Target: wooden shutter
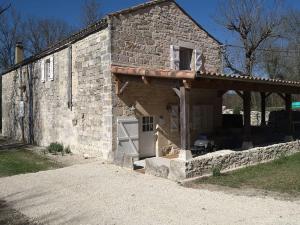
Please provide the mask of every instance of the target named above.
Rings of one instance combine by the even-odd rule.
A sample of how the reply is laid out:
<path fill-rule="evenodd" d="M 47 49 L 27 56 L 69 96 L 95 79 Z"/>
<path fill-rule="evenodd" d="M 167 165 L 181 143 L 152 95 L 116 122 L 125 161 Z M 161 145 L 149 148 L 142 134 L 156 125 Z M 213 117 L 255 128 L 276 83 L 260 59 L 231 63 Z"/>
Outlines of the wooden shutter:
<path fill-rule="evenodd" d="M 41 81 L 44 82 L 45 82 L 45 61 L 43 60 L 41 60 Z"/>
<path fill-rule="evenodd" d="M 180 48 L 179 46 L 171 45 L 170 48 L 170 68 L 173 70 L 179 70 L 180 58 Z"/>
<path fill-rule="evenodd" d="M 202 64 L 201 51 L 197 49 L 195 50 L 194 50 L 195 66 L 195 71 L 200 71 L 201 69 Z"/>
<path fill-rule="evenodd" d="M 49 72 L 49 80 L 52 81 L 54 80 L 54 63 L 53 56 L 50 57 Z"/>

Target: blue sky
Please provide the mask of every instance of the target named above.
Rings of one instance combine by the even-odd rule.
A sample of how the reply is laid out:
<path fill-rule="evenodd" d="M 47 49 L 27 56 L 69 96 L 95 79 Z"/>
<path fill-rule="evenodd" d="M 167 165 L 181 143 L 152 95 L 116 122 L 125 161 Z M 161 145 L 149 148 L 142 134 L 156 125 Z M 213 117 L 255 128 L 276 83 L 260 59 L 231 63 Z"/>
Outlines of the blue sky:
<path fill-rule="evenodd" d="M 62 19 L 75 26 L 78 26 L 80 22 L 80 9 L 84 0 L 6 0 L 3 2 L 12 2 L 15 8 L 23 12 L 24 15 L 33 15 L 38 17 L 51 18 L 57 18 Z M 231 35 L 215 23 L 213 18 L 215 14 L 218 2 L 218 0 L 176 0 L 180 5 L 197 21 L 209 32 L 219 40 L 224 43 L 228 42 L 231 43 L 232 39 Z M 101 13 L 104 15 L 111 12 L 146 2 L 145 0 L 99 0 L 101 6 Z M 287 6 L 300 9 L 300 0 L 285 0 Z"/>

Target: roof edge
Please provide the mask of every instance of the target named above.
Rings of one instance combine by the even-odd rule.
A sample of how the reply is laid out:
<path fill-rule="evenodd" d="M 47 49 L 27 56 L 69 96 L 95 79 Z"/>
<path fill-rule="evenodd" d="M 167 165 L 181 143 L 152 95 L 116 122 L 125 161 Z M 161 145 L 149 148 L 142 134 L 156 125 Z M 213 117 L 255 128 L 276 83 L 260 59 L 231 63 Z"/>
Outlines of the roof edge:
<path fill-rule="evenodd" d="M 182 7 L 175 1 L 177 0 L 154 0 L 144 3 L 140 4 L 129 8 L 117 11 L 113 13 L 108 14 L 109 17 L 121 15 L 119 14 L 125 14 L 137 11 L 138 10 L 159 4 L 165 3 L 166 2 L 170 2 L 175 4 L 182 12 L 184 14 L 191 20 L 202 30 L 210 37 L 216 41 L 219 45 L 223 45 L 223 43 L 221 42 L 211 34 L 205 29 Z"/>
<path fill-rule="evenodd" d="M 127 75 L 144 76 L 154 77 L 158 78 L 181 79 L 188 79 L 197 80 L 203 78 L 215 79 L 224 80 L 233 80 L 238 81 L 249 82 L 254 83 L 252 82 L 262 83 L 270 85 L 278 85 L 291 86 L 299 88 L 300 86 L 300 81 L 294 81 L 274 79 L 270 79 L 258 77 L 254 77 L 237 75 L 230 75 L 219 73 L 212 72 L 208 71 L 200 71 L 200 72 L 181 70 L 162 69 L 156 68 L 151 68 L 132 66 L 128 66 L 115 64 L 111 64 L 111 72 L 115 74 Z"/>
<path fill-rule="evenodd" d="M 175 0 L 170 0 L 175 4 L 176 4 L 177 7 L 190 19 L 202 30 L 206 33 L 207 33 L 207 35 L 216 41 L 219 45 L 223 45 L 223 43 L 216 38 L 211 34 L 196 21 L 188 12 L 187 14 L 187 11 L 180 6 Z"/>
<path fill-rule="evenodd" d="M 20 67 L 28 64 L 54 53 L 67 47 L 71 44 L 83 39 L 88 36 L 92 34 L 102 30 L 108 27 L 108 24 L 107 17 L 104 17 L 104 18 L 89 26 L 75 33 L 60 41 L 55 43 L 44 50 L 30 57 L 25 59 L 19 63 L 15 65 L 12 66 L 3 72 L 1 72 L 1 76 L 2 76 Z"/>

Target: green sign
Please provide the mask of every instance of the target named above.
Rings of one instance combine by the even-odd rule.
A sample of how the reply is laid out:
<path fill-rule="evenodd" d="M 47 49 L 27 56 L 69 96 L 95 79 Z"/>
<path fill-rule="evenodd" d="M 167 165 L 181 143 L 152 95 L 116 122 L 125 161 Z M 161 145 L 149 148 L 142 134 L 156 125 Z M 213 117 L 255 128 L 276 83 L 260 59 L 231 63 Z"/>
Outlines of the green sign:
<path fill-rule="evenodd" d="M 300 109 L 300 102 L 292 102 L 292 109 Z"/>

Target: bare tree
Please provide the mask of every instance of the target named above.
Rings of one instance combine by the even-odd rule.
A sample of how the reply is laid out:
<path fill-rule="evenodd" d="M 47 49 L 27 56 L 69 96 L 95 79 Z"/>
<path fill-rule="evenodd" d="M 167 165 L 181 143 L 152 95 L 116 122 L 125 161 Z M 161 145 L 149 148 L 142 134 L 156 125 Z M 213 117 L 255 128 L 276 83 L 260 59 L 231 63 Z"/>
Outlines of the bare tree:
<path fill-rule="evenodd" d="M 262 55 L 263 69 L 268 73 L 271 78 L 276 78 L 294 80 L 300 80 L 300 11 L 290 10 L 283 18 L 283 22 L 280 28 L 281 37 L 283 38 L 282 42 L 278 43 L 277 42 L 271 43 L 268 46 L 269 51 L 264 52 Z"/>
<path fill-rule="evenodd" d="M 85 0 L 83 5 L 82 8 L 82 24 L 83 26 L 87 26 L 92 24 L 96 22 L 101 18 L 100 9 L 100 3 L 96 0 Z"/>
<path fill-rule="evenodd" d="M 227 54 L 225 54 L 225 58 L 226 66 L 234 72 L 243 75 L 252 76 L 254 65 L 256 61 L 257 49 L 264 45 L 267 40 L 277 38 L 279 37 L 277 30 L 281 23 L 280 8 L 280 4 L 278 0 L 273 0 L 273 6 L 271 7 L 266 5 L 266 0 L 226 0 L 228 1 L 221 0 L 219 6 L 218 13 L 219 17 L 217 22 L 233 33 L 237 38 L 241 46 L 244 57 L 244 63 L 243 68 L 237 68 L 231 61 Z"/>
<path fill-rule="evenodd" d="M 1 15 L 11 7 L 11 4 L 9 4 L 5 6 L 0 6 L 0 15 Z"/>
<path fill-rule="evenodd" d="M 26 50 L 28 51 L 28 54 L 35 54 L 39 52 L 53 44 L 59 41 L 72 33 L 73 29 L 66 23 L 64 21 L 52 19 L 38 19 L 33 17 L 29 17 L 23 25 L 23 33 L 25 41 Z"/>
<path fill-rule="evenodd" d="M 8 14 L 2 14 L 0 17 L 0 70 L 4 70 L 8 68 L 14 64 L 14 50 L 16 42 L 21 41 L 22 41 L 22 36 L 20 35 L 21 21 L 21 17 L 20 15 L 15 9 L 11 8 Z"/>

